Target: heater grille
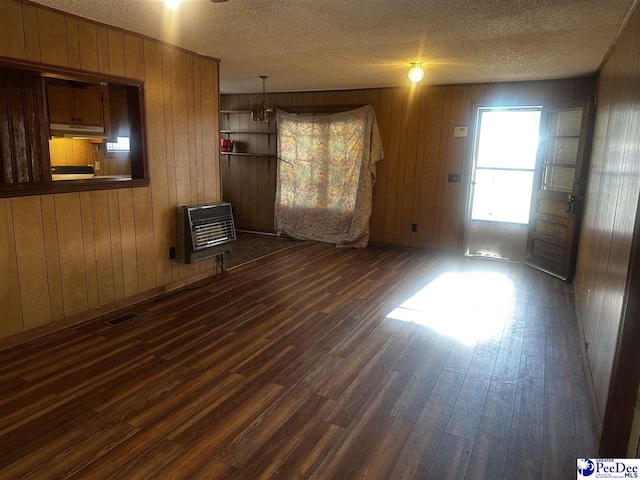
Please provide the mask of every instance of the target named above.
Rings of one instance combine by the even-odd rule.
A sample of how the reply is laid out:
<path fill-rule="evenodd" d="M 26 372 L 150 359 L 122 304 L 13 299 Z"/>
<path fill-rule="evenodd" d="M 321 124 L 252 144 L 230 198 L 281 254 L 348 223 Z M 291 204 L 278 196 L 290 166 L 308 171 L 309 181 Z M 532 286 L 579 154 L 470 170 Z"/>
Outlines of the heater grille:
<path fill-rule="evenodd" d="M 208 205 L 185 206 L 178 209 L 179 236 L 178 241 L 178 259 L 188 263 L 219 254 L 230 249 L 226 244 L 235 240 L 236 236 L 231 204 L 225 203 Z"/>
<path fill-rule="evenodd" d="M 220 244 L 235 239 L 235 232 L 232 218 L 217 222 L 193 226 L 193 245 L 195 250 L 197 250 Z"/>

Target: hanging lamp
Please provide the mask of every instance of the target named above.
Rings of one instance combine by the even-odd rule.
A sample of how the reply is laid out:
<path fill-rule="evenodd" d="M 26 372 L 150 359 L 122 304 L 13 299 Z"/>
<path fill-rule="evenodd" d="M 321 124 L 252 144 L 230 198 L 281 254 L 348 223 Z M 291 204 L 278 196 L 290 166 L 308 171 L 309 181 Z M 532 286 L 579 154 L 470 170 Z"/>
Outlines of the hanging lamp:
<path fill-rule="evenodd" d="M 252 119 L 257 122 L 262 123 L 268 124 L 275 119 L 275 110 L 273 106 L 268 106 L 266 102 L 266 81 L 269 77 L 262 75 L 258 78 L 262 78 L 263 90 L 263 94 L 262 103 L 255 104 L 252 109 Z"/>

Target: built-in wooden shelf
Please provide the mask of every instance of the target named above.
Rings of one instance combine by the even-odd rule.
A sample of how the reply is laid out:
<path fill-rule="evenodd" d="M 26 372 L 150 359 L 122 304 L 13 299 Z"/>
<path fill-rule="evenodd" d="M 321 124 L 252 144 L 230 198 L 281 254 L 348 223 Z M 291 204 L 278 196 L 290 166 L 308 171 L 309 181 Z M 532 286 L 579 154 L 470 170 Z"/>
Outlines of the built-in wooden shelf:
<path fill-rule="evenodd" d="M 232 152 L 222 152 L 221 150 L 220 154 L 222 155 L 233 156 L 243 156 L 264 157 L 275 157 L 275 155 L 264 153 L 254 153 Z"/>
<path fill-rule="evenodd" d="M 275 135 L 276 133 L 275 132 L 271 132 L 251 131 L 239 131 L 225 130 L 221 130 L 220 133 L 223 134 L 248 134 L 269 135 Z"/>

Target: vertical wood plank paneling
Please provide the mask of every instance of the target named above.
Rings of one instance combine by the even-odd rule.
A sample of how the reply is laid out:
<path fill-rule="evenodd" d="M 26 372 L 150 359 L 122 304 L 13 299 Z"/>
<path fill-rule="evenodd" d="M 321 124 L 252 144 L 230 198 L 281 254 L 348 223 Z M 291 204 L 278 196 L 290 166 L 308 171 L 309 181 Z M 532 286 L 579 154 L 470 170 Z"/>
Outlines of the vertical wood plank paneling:
<path fill-rule="evenodd" d="M 125 62 L 124 41 L 124 37 L 122 32 L 110 29 L 109 29 L 107 33 L 109 64 L 109 71 L 111 75 L 125 77 Z"/>
<path fill-rule="evenodd" d="M 196 169 L 196 197 L 198 203 L 205 203 L 204 184 L 204 169 L 203 146 L 202 111 L 202 94 L 200 58 L 196 57 L 193 64 L 194 96 L 194 119 L 195 141 Z"/>
<path fill-rule="evenodd" d="M 11 199 L 19 281 L 21 294 L 23 323 L 25 330 L 49 323 L 52 319 L 49 305 L 48 284 L 42 220 L 40 198 L 39 196 L 16 198 Z"/>
<path fill-rule="evenodd" d="M 150 189 L 146 188 L 135 188 L 133 192 L 134 220 L 135 224 L 135 238 L 137 265 L 138 285 L 140 292 L 149 290 L 156 286 L 156 274 L 155 269 L 154 246 L 153 211 L 151 193 Z"/>
<path fill-rule="evenodd" d="M 412 112 L 415 108 L 413 95 L 414 89 L 404 89 L 401 122 L 400 127 L 399 150 L 396 158 L 397 166 L 395 178 L 393 183 L 395 192 L 394 199 L 394 208 L 390 212 L 393 220 L 391 228 L 393 232 L 391 243 L 398 244 L 402 244 L 401 236 L 403 228 L 402 219 L 404 177 L 407 160 L 408 134 L 411 123 Z"/>
<path fill-rule="evenodd" d="M 454 138 L 453 133 L 454 126 L 467 126 L 469 109 L 468 96 L 468 87 L 461 86 L 453 88 L 449 127 L 447 134 L 448 145 L 447 150 L 445 177 L 442 180 L 444 184 L 441 208 L 440 247 L 457 249 L 461 242 L 461 206 L 464 189 L 463 183 L 449 183 L 446 177 L 451 173 L 464 173 L 464 158 L 466 138 Z"/>
<path fill-rule="evenodd" d="M 438 241 L 434 225 L 435 203 L 438 177 L 437 173 L 438 157 L 440 145 L 440 137 L 439 133 L 441 129 L 444 103 L 444 89 L 440 87 L 429 88 L 427 117 L 425 134 L 426 138 L 423 166 L 422 183 L 420 187 L 420 208 L 418 216 L 418 246 L 425 247 L 435 247 Z"/>
<path fill-rule="evenodd" d="M 110 56 L 109 47 L 108 28 L 101 26 L 96 26 L 97 55 L 98 65 L 98 72 L 108 74 L 110 73 Z"/>
<path fill-rule="evenodd" d="M 79 69 L 81 68 L 80 53 L 79 27 L 77 18 L 65 17 L 66 33 L 67 59 L 68 67 Z"/>
<path fill-rule="evenodd" d="M 125 287 L 122 244 L 122 237 L 120 219 L 120 209 L 118 195 L 118 191 L 111 189 L 108 193 L 108 201 L 109 223 L 110 227 L 112 264 L 114 285 L 115 301 L 125 297 Z"/>
<path fill-rule="evenodd" d="M 80 195 L 77 193 L 55 194 L 55 201 L 62 284 L 65 315 L 72 315 L 88 309 L 84 251 L 81 217 Z"/>
<path fill-rule="evenodd" d="M 197 202 L 197 186 L 198 182 L 197 175 L 197 163 L 195 133 L 195 98 L 194 89 L 193 66 L 193 56 L 186 54 L 185 60 L 186 86 L 187 120 L 186 126 L 187 128 L 188 154 L 188 171 L 190 180 L 189 185 L 189 203 L 193 204 Z"/>
<path fill-rule="evenodd" d="M 34 6 L 21 3 L 24 32 L 25 50 L 26 59 L 33 62 L 40 62 L 41 58 L 40 37 L 38 23 L 38 12 Z"/>
<path fill-rule="evenodd" d="M 186 205 L 191 203 L 191 184 L 189 150 L 188 106 L 186 66 L 186 56 L 184 52 L 172 49 L 170 53 L 171 75 L 170 87 L 171 91 L 172 125 L 174 145 L 176 196 L 177 205 Z M 181 278 L 186 278 L 194 273 L 194 266 L 181 264 L 179 269 Z"/>
<path fill-rule="evenodd" d="M 0 32 L 2 32 L 2 41 L 0 41 L 0 56 L 22 59 L 26 58 L 23 21 L 22 17 L 21 4 L 11 0 L 0 0 Z"/>
<path fill-rule="evenodd" d="M 145 107 L 147 114 L 147 133 L 150 174 L 153 181 L 152 191 L 156 273 L 156 285 L 162 285 L 171 282 L 171 263 L 169 259 L 169 249 L 171 245 L 171 231 L 169 191 L 167 174 L 164 100 L 163 95 L 162 62 L 162 50 L 159 44 L 145 40 L 144 44 L 145 76 Z"/>
<path fill-rule="evenodd" d="M 178 206 L 176 184 L 175 150 L 173 128 L 172 89 L 172 80 L 171 49 L 166 46 L 162 46 L 162 70 L 164 109 L 164 116 L 166 164 L 169 205 L 174 207 Z M 169 217 L 170 227 L 170 245 L 177 245 L 176 226 L 176 215 L 174 211 L 170 211 Z M 176 281 L 180 279 L 180 272 L 179 265 L 175 262 L 171 262 L 172 280 Z"/>
<path fill-rule="evenodd" d="M 16 256 L 14 231 L 12 222 L 11 199 L 0 199 L 0 225 L 7 226 L 4 228 L 0 228 L 0 303 L 2 306 L 2 321 L 0 321 L 0 336 L 8 336 L 19 332 L 23 330 L 20 289 Z"/>
<path fill-rule="evenodd" d="M 437 177 L 436 185 L 433 224 L 434 233 L 437 239 L 437 246 L 442 248 L 443 244 L 441 240 L 442 214 L 444 196 L 447 180 L 447 174 L 446 165 L 449 142 L 449 133 L 451 130 L 451 121 L 450 117 L 453 89 L 452 87 L 444 87 L 443 109 L 441 129 L 439 133 L 440 138 L 437 162 Z"/>
<path fill-rule="evenodd" d="M 413 212 L 413 195 L 416 179 L 416 168 L 418 149 L 420 120 L 421 116 L 422 98 L 424 90 L 417 86 L 410 90 L 409 99 L 410 109 L 408 115 L 408 121 L 406 143 L 406 150 L 403 156 L 405 166 L 403 178 L 400 184 L 402 189 L 401 200 L 397 205 L 397 212 L 396 216 L 400 219 L 399 225 L 399 243 L 403 245 L 410 245 L 412 236 L 411 227 L 412 221 L 414 217 Z"/>
<path fill-rule="evenodd" d="M 211 202 L 222 201 L 222 189 L 220 179 L 220 137 L 219 132 L 220 128 L 219 123 L 219 110 L 220 94 L 219 63 L 214 61 L 208 60 L 212 67 L 213 72 L 212 99 L 212 103 L 208 111 L 212 118 L 213 124 L 213 136 L 212 140 L 213 146 L 210 151 L 212 157 L 210 162 L 213 166 L 213 174 L 210 181 L 213 192 Z M 206 138 L 212 138 L 207 133 Z M 207 132 L 212 132 L 208 128 Z"/>
<path fill-rule="evenodd" d="M 58 239 L 55 204 L 55 199 L 53 195 L 43 195 L 41 199 L 43 230 L 45 245 L 46 262 L 48 282 L 48 292 L 51 315 L 53 321 L 59 320 L 65 317 L 63 298 Z"/>
<path fill-rule="evenodd" d="M 387 155 L 388 161 L 386 183 L 386 197 L 384 227 L 383 241 L 387 243 L 394 243 L 394 225 L 395 207 L 397 199 L 396 185 L 399 160 L 398 161 L 400 147 L 401 135 L 401 120 L 403 117 L 403 112 L 405 95 L 401 89 L 393 89 L 393 95 L 390 138 L 389 150 Z"/>
<path fill-rule="evenodd" d="M 136 230 L 134 212 L 132 189 L 121 189 L 117 190 L 118 198 L 120 232 L 124 287 L 124 297 L 135 295 L 139 292 L 138 272 L 138 268 L 136 244 Z"/>
<path fill-rule="evenodd" d="M 414 179 L 411 185 L 413 198 L 407 198 L 411 203 L 410 209 L 411 213 L 406 223 L 417 223 L 416 219 L 419 218 L 420 210 L 421 191 L 422 179 L 424 171 L 424 163 L 427 137 L 426 130 L 428 116 L 429 100 L 429 88 L 420 88 L 420 111 L 417 134 L 416 160 L 413 175 Z M 419 232 L 410 232 L 410 242 L 411 246 L 418 246 L 419 242 Z"/>
<path fill-rule="evenodd" d="M 68 66 L 67 53 L 66 23 L 63 15 L 48 10 L 38 9 L 38 20 L 40 40 L 41 56 L 41 60 L 43 63 L 61 66 Z"/>
<path fill-rule="evenodd" d="M 204 186 L 203 184 L 205 201 L 210 202 L 214 201 L 218 196 L 217 190 L 219 186 L 216 181 L 219 163 L 218 159 L 219 151 L 219 142 L 215 143 L 218 136 L 212 136 L 207 133 L 216 130 L 218 124 L 215 106 L 217 101 L 216 86 L 217 78 L 215 74 L 215 69 L 216 65 L 212 61 L 202 60 L 201 65 L 201 101 L 203 110 L 202 112 L 203 146 L 204 164 L 203 168 Z"/>
<path fill-rule="evenodd" d="M 608 405 L 610 399 L 611 374 L 619 338 L 620 325 L 624 314 L 625 295 L 635 295 L 626 291 L 632 247 L 638 232 L 634 231 L 640 193 L 640 168 L 637 161 L 639 153 L 637 133 L 640 128 L 640 113 L 637 106 L 640 101 L 640 64 L 637 53 L 640 46 L 640 10 L 635 10 L 598 79 L 596 95 L 598 101 L 590 163 L 584 218 L 582 225 L 575 284 L 583 338 L 588 344 L 587 356 L 596 398 L 598 417 L 598 427 L 602 427 L 603 418 L 607 415 L 609 422 L 618 415 L 610 412 L 630 411 L 632 405 Z M 576 80 L 574 96 L 585 93 L 585 85 Z M 612 437 L 627 434 L 611 430 L 602 436 L 610 441 Z M 622 388 L 615 388 L 615 399 L 620 401 Z M 559 87 L 556 95 L 568 96 L 569 92 Z"/>
<path fill-rule="evenodd" d="M 132 79 L 141 80 L 145 80 L 145 65 L 144 56 L 143 41 L 140 37 L 129 34 L 124 34 L 124 50 L 125 72 L 125 76 Z"/>
<path fill-rule="evenodd" d="M 79 50 L 80 60 L 80 69 L 92 72 L 99 72 L 98 53 L 98 42 L 96 28 L 95 24 L 83 21 L 78 21 Z"/>
<path fill-rule="evenodd" d="M 389 161 L 389 151 L 393 93 L 392 89 L 382 89 L 379 93 L 378 98 L 379 106 L 377 112 L 377 117 L 382 143 L 385 159 L 377 164 L 377 179 L 374 189 L 372 219 L 370 228 L 372 241 L 384 242 L 384 222 L 386 206 L 386 193 L 387 187 L 386 183 Z"/>
<path fill-rule="evenodd" d="M 80 192 L 82 234 L 83 240 L 85 263 L 86 288 L 87 292 L 87 302 L 89 308 L 96 308 L 100 305 L 99 296 L 98 274 L 97 269 L 95 237 L 92 198 L 91 192 Z"/>
<path fill-rule="evenodd" d="M 108 195 L 108 191 L 95 191 L 91 193 L 91 203 L 93 210 L 92 214 L 94 231 L 95 256 L 98 290 L 99 304 L 104 305 L 113 302 L 115 298 L 113 260 L 111 242 L 111 237 L 110 216 Z"/>

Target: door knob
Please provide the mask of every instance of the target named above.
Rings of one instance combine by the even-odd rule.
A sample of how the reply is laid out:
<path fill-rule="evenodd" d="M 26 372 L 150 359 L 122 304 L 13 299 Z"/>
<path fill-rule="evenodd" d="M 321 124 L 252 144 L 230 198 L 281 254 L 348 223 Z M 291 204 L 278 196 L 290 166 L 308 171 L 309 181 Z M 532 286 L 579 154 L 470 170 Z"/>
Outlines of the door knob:
<path fill-rule="evenodd" d="M 576 200 L 576 196 L 572 194 L 568 194 L 566 198 L 566 213 L 571 213 L 573 209 L 573 205 L 574 205 Z"/>

